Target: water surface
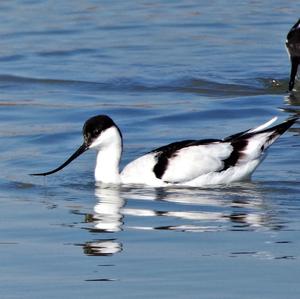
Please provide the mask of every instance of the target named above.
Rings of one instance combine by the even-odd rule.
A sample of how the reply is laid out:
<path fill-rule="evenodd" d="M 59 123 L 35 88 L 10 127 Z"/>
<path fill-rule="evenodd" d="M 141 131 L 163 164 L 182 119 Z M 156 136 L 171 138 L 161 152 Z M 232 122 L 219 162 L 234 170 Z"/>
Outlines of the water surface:
<path fill-rule="evenodd" d="M 122 165 L 153 148 L 181 139 L 220 138 L 262 123 L 277 114 L 281 120 L 299 114 L 300 94 L 287 95 L 289 63 L 284 47 L 286 33 L 297 18 L 298 4 L 284 1 L 229 3 L 221 1 L 141 1 L 137 3 L 125 1 L 74 1 L 71 6 L 68 1 L 14 1 L 0 3 L 1 30 L 0 71 L 0 90 L 1 184 L 0 298 L 61 298 L 65 296 L 76 298 L 231 298 L 297 298 L 300 294 L 299 196 L 300 192 L 299 123 L 273 145 L 267 158 L 254 174 L 252 182 L 206 188 L 143 188 L 137 187 L 103 188 L 93 182 L 94 152 L 88 152 L 61 172 L 46 179 L 31 177 L 27 173 L 43 171 L 57 166 L 82 143 L 81 129 L 85 119 L 98 114 L 109 114 L 116 122 L 124 134 L 124 153 Z"/>

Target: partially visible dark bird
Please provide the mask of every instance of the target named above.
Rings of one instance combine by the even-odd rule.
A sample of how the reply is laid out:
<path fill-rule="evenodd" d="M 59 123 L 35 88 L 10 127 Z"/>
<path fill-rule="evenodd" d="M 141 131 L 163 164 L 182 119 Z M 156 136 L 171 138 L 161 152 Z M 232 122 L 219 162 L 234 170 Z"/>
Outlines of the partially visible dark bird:
<path fill-rule="evenodd" d="M 300 64 L 300 19 L 299 19 L 290 30 L 287 35 L 286 46 L 288 53 L 290 57 L 291 65 L 291 69 L 289 83 L 289 91 L 293 90 L 298 69 L 298 65 Z"/>

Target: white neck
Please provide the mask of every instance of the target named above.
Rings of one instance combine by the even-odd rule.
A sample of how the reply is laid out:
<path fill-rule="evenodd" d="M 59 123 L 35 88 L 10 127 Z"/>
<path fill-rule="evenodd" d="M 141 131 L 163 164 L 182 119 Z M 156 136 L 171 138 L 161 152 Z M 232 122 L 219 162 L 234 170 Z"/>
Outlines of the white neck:
<path fill-rule="evenodd" d="M 102 133 L 93 143 L 91 147 L 96 148 L 98 152 L 97 155 L 95 171 L 95 180 L 98 182 L 117 184 L 121 182 L 119 171 L 119 165 L 121 157 L 122 149 L 122 140 L 119 132 L 116 127 L 111 127 Z"/>

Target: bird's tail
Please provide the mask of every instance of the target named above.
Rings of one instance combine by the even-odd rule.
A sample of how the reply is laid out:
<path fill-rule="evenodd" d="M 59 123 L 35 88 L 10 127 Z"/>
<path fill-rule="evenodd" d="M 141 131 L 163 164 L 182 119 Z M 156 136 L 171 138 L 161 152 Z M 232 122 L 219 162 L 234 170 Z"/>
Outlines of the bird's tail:
<path fill-rule="evenodd" d="M 262 130 L 258 127 L 252 131 L 250 130 L 249 134 L 253 134 L 254 135 L 259 134 L 263 134 L 267 137 L 264 143 L 264 149 L 268 148 L 271 144 L 291 127 L 299 118 L 300 117 L 292 117 L 281 123 L 275 126 L 268 128 L 263 128 Z"/>
<path fill-rule="evenodd" d="M 233 148 L 232 154 L 225 163 L 226 165 L 225 169 L 230 167 L 239 163 L 247 163 L 254 160 L 261 160 L 263 155 L 268 147 L 280 136 L 290 128 L 298 119 L 298 117 L 293 117 L 273 127 L 268 127 L 278 118 L 274 118 L 267 122 L 257 127 L 228 137 L 223 140 L 225 142 L 230 142 Z"/>

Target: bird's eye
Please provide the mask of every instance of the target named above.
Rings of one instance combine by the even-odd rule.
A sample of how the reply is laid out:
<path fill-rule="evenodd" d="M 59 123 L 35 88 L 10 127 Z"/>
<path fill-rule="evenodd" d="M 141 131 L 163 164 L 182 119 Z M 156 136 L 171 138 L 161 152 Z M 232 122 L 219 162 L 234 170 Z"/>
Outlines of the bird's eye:
<path fill-rule="evenodd" d="M 95 136 L 99 135 L 100 131 L 99 129 L 95 129 L 93 132 L 94 137 Z"/>

